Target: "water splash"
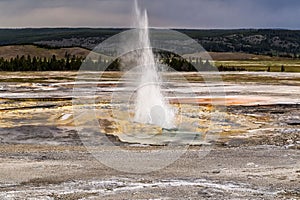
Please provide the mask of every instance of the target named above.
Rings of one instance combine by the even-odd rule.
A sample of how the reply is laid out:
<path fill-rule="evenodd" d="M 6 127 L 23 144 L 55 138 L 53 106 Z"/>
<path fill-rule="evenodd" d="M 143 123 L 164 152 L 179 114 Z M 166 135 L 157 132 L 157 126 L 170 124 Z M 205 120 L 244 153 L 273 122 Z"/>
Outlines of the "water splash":
<path fill-rule="evenodd" d="M 136 58 L 137 65 L 140 67 L 141 76 L 139 86 L 137 90 L 137 95 L 135 105 L 135 114 L 134 121 L 141 123 L 145 123 L 157 125 L 164 128 L 174 128 L 174 112 L 164 97 L 161 88 L 161 77 L 159 76 L 157 66 L 151 46 L 149 37 L 148 16 L 146 10 L 142 12 L 138 5 L 137 0 L 135 0 L 135 24 L 134 24 L 138 31 L 137 46 L 139 49 L 139 54 Z"/>

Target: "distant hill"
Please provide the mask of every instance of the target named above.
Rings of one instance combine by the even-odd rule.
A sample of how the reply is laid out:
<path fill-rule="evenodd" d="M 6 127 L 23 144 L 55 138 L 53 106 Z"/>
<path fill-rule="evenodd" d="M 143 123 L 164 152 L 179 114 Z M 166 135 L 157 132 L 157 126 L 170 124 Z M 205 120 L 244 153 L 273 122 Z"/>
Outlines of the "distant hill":
<path fill-rule="evenodd" d="M 300 31 L 296 30 L 264 29 L 239 29 L 235 30 L 177 30 L 197 40 L 207 51 L 214 52 L 235 52 L 251 54 L 299 58 L 300 54 Z M 38 29 L 0 29 L 0 46 L 8 45 L 31 44 L 39 45 L 43 47 L 51 48 L 74 47 L 81 47 L 87 49 L 93 49 L 98 44 L 108 38 L 127 29 L 103 29 L 81 28 L 40 28 Z"/>
<path fill-rule="evenodd" d="M 30 56 L 32 59 L 33 57 L 40 58 L 45 58 L 49 59 L 53 57 L 53 55 L 58 59 L 65 59 L 67 54 L 71 57 L 74 56 L 84 59 L 88 56 L 93 60 L 98 60 L 100 55 L 101 59 L 107 60 L 111 60 L 112 58 L 108 56 L 101 54 L 93 52 L 84 48 L 78 47 L 72 47 L 60 48 L 50 49 L 37 46 L 33 45 L 9 45 L 7 46 L 0 46 L 0 59 L 2 58 L 5 60 L 9 60 L 12 58 L 20 57 L 25 56 L 25 57 Z"/>
<path fill-rule="evenodd" d="M 66 54 L 67 54 L 85 58 L 91 51 L 84 48 L 78 47 L 59 48 L 51 49 L 44 48 L 32 45 L 10 45 L 6 46 L 0 46 L 0 56 L 7 60 L 12 58 L 31 55 L 31 57 L 46 58 L 50 58 L 54 55 L 59 59 L 64 59 Z M 280 58 L 276 57 L 272 57 L 268 56 L 251 54 L 243 53 L 221 52 L 209 52 L 209 53 L 213 60 L 218 61 L 233 61 L 237 60 L 254 61 L 265 60 L 263 61 L 271 60 L 275 60 Z M 201 57 L 201 54 L 197 55 L 198 54 L 187 54 L 183 56 L 186 58 L 195 57 Z M 106 59 L 110 59 L 111 58 L 106 56 L 102 55 L 101 56 Z"/>
<path fill-rule="evenodd" d="M 99 62 L 104 62 L 111 61 L 112 57 L 107 56 L 79 47 L 73 47 L 49 49 L 31 45 L 10 45 L 6 46 L 0 46 L 0 71 L 39 71 L 58 70 L 62 71 L 67 70 L 79 70 L 84 58 L 88 55 L 90 59 L 85 60 L 91 64 L 88 65 L 93 66 L 98 64 L 90 61 Z M 286 72 L 299 72 L 300 68 L 300 63 L 299 59 L 295 59 L 261 55 L 250 54 L 237 52 L 209 52 L 209 54 L 215 62 L 215 66 L 221 71 L 268 71 L 277 72 L 281 71 L 283 65 Z M 200 64 L 203 70 L 207 70 L 207 67 L 212 67 L 205 60 L 201 63 L 202 53 L 197 53 L 195 54 L 186 54 L 182 56 L 187 60 L 179 59 L 175 57 L 165 57 L 162 63 L 170 66 L 178 71 L 188 71 L 195 70 L 191 64 L 198 65 Z M 119 59 L 116 59 L 109 67 L 110 71 L 120 70 L 120 66 Z"/>
<path fill-rule="evenodd" d="M 75 55 L 79 57 L 83 57 L 85 58 L 90 52 L 89 50 L 78 47 L 66 48 L 52 49 L 40 48 L 36 46 L 32 45 L 10 45 L 8 46 L 4 46 L 0 47 L 0 57 L 2 57 L 7 60 L 7 59 L 14 58 L 17 56 L 21 57 L 22 56 L 26 56 L 30 55 L 32 57 L 46 58 L 50 58 L 54 55 L 59 59 L 65 58 L 66 53 L 71 55 Z"/>
<path fill-rule="evenodd" d="M 80 47 L 91 50 L 97 45 L 106 39 L 125 30 L 126 29 L 107 29 L 77 28 L 28 28 L 24 29 L 0 29 L 0 46 L 15 45 L 38 45 L 41 47 L 52 48 L 75 47 Z"/>
<path fill-rule="evenodd" d="M 298 58 L 300 54 L 300 30 L 291 30 L 269 29 L 242 29 L 238 30 L 178 30 L 184 33 L 197 40 L 207 51 L 224 52 L 240 52 L 254 54 L 260 54 L 274 56 L 296 57 Z"/>

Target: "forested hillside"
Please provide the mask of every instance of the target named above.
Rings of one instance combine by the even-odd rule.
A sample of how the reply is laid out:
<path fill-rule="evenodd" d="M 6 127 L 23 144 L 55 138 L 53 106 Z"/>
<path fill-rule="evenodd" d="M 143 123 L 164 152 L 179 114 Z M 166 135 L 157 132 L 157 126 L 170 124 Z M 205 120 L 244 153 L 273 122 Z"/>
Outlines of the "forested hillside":
<path fill-rule="evenodd" d="M 176 30 L 184 33 L 198 41 L 207 51 L 214 52 L 239 52 L 264 55 L 290 57 L 295 58 L 299 58 L 300 52 L 300 31 L 296 30 L 264 29 L 247 29 L 225 30 L 182 30 Z M 93 49 L 98 44 L 108 38 L 125 30 L 126 29 L 103 29 L 81 28 L 43 28 L 39 29 L 0 29 L 0 45 L 25 44 L 34 44 L 49 48 L 74 47 L 82 47 L 88 49 Z"/>

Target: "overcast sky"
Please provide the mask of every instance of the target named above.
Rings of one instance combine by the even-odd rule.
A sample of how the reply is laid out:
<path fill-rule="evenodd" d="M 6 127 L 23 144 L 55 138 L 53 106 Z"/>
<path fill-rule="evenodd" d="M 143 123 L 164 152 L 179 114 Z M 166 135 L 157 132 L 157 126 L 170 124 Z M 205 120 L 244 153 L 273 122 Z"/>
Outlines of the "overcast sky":
<path fill-rule="evenodd" d="M 140 0 L 140 5 L 144 8 L 148 10 L 149 16 L 150 26 L 154 27 L 171 28 L 277 28 L 300 29 L 300 0 Z M 11 27 L 129 27 L 131 23 L 133 0 L 0 0 L 0 28 Z"/>

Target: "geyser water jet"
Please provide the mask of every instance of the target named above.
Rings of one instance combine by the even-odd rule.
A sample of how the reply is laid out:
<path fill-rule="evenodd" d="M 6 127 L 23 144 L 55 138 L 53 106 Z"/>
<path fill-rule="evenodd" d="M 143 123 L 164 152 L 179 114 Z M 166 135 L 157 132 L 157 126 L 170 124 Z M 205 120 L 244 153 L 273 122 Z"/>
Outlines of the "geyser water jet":
<path fill-rule="evenodd" d="M 174 119 L 175 115 L 173 110 L 163 95 L 161 87 L 162 82 L 158 70 L 157 66 L 151 46 L 149 36 L 148 18 L 147 11 L 142 12 L 138 5 L 137 0 L 135 0 L 135 24 L 134 24 L 138 31 L 138 37 L 136 41 L 138 43 L 137 47 L 138 47 L 139 54 L 136 58 L 136 62 L 140 70 L 141 76 L 139 82 L 139 86 L 137 90 L 137 94 L 135 104 L 135 112 L 134 121 L 141 123 L 158 125 L 163 128 L 174 128 Z"/>

